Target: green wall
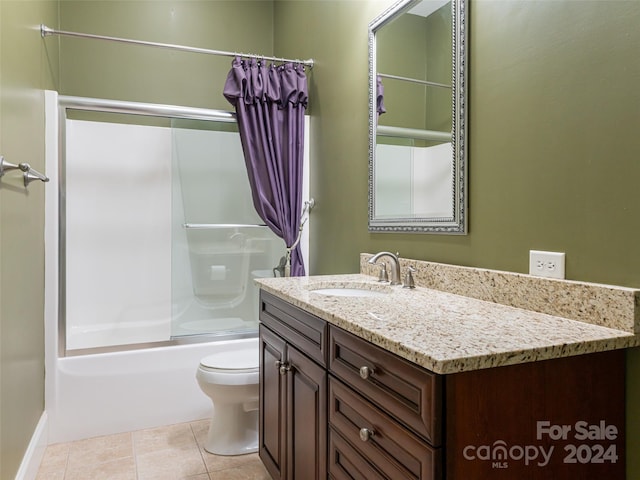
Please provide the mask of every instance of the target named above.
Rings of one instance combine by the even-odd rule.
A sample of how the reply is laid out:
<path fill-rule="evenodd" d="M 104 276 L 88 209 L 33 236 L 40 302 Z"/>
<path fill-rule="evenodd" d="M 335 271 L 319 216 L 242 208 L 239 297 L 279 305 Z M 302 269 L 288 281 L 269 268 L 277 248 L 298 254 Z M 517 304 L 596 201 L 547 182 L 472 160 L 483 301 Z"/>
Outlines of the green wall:
<path fill-rule="evenodd" d="M 231 105 L 221 94 L 233 57 L 207 55 L 118 43 L 67 37 L 61 37 L 61 94 L 69 95 L 231 110 Z M 125 1 L 115 0 L 60 0 L 60 29 L 65 30 L 233 52 L 256 52 L 267 55 L 273 55 L 273 1 L 195 0 Z"/>
<path fill-rule="evenodd" d="M 469 235 L 461 236 L 368 233 L 368 106 L 367 25 L 393 1 L 305 0 L 245 1 L 1 1 L 0 151 L 10 161 L 27 161 L 37 168 L 43 166 L 42 88 L 57 88 L 62 94 L 229 109 L 221 93 L 231 59 L 66 38 L 41 40 L 32 29 L 40 23 L 57 24 L 64 29 L 219 49 L 315 59 L 316 65 L 309 74 L 312 141 L 311 194 L 316 200 L 311 227 L 311 274 L 357 272 L 360 251 L 394 250 L 407 257 L 526 273 L 529 249 L 564 251 L 567 255 L 567 278 L 640 287 L 640 256 L 633 251 L 640 232 L 640 190 L 635 186 L 640 175 L 639 97 L 640 59 L 635 52 L 640 41 L 640 1 L 581 1 L 471 0 L 469 16 Z M 42 410 L 43 185 L 34 183 L 27 194 L 3 185 L 0 189 L 0 313 L 2 478 L 11 478 Z M 635 350 L 628 355 L 628 447 L 629 479 L 640 475 L 640 354 Z M 56 45 L 61 46 L 59 82 Z"/>
<path fill-rule="evenodd" d="M 44 270 L 44 194 L 46 185 L 34 181 L 26 191 L 17 172 L 8 172 L 0 183 L 0 308 L 0 479 L 14 478 L 31 437 L 44 409 L 44 342 L 43 338 Z M 57 27 L 57 1 L 19 1 L 1 0 L 0 5 L 0 153 L 10 163 L 26 162 L 39 171 L 44 172 L 44 122 L 43 89 L 57 88 L 58 72 L 58 52 L 56 44 L 44 45 L 38 31 L 39 24 L 45 22 Z"/>

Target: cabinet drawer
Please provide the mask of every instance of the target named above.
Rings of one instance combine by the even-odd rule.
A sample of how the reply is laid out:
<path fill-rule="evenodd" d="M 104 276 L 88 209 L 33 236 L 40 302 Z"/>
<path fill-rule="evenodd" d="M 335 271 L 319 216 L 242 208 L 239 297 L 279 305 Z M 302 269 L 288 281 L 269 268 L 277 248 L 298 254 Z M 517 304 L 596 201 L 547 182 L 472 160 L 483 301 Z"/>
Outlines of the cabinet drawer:
<path fill-rule="evenodd" d="M 384 476 L 365 458 L 352 446 L 330 427 L 329 432 L 328 456 L 329 458 L 329 475 L 332 480 L 386 480 Z"/>
<path fill-rule="evenodd" d="M 387 479 L 437 479 L 441 474 L 441 451 L 431 447 L 423 440 L 403 427 L 375 406 L 335 378 L 329 377 L 329 422 L 332 430 L 338 433 L 369 463 Z M 353 456 L 343 445 L 342 452 L 350 458 L 349 465 L 360 472 L 363 468 Z M 347 468 L 345 461 L 335 465 L 341 470 Z M 334 465 L 331 456 L 330 470 Z M 340 444 L 334 438 L 334 443 Z"/>
<path fill-rule="evenodd" d="M 259 318 L 261 322 L 284 339 L 321 365 L 326 367 L 327 349 L 327 322 L 275 296 L 261 290 L 260 295 L 260 303 Z"/>
<path fill-rule="evenodd" d="M 329 369 L 336 376 L 351 386 L 404 425 L 425 438 L 433 447 L 441 446 L 442 414 L 442 380 L 440 376 L 429 372 L 387 351 L 334 326 L 329 327 Z M 361 375 L 363 366 L 370 372 L 364 379 Z"/>

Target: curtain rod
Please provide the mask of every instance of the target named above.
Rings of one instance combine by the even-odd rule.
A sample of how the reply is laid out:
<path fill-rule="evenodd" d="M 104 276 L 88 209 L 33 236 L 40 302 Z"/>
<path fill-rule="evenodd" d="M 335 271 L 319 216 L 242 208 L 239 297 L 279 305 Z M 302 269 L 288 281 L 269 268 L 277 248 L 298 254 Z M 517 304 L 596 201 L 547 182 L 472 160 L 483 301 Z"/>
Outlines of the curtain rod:
<path fill-rule="evenodd" d="M 52 35 L 59 35 L 110 41 L 154 47 L 171 49 L 196 53 L 234 57 L 244 57 L 253 58 L 283 62 L 299 63 L 312 68 L 314 64 L 314 59 L 300 60 L 258 55 L 207 49 L 180 45 L 154 42 L 107 36 L 67 31 L 52 29 L 41 23 L 40 28 L 42 38 Z"/>

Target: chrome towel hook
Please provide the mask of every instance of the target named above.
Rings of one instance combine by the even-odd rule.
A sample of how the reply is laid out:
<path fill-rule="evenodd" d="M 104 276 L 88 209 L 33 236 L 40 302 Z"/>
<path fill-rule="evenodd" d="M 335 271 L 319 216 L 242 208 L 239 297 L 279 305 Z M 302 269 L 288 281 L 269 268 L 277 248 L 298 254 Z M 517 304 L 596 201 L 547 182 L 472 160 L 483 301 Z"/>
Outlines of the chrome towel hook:
<path fill-rule="evenodd" d="M 39 180 L 43 182 L 47 182 L 50 180 L 46 175 L 42 174 L 34 169 L 27 163 L 23 162 L 16 165 L 5 161 L 4 157 L 0 155 L 0 179 L 4 176 L 6 172 L 14 170 L 19 170 L 23 172 L 23 178 L 24 186 L 28 187 L 29 183 L 35 180 Z"/>

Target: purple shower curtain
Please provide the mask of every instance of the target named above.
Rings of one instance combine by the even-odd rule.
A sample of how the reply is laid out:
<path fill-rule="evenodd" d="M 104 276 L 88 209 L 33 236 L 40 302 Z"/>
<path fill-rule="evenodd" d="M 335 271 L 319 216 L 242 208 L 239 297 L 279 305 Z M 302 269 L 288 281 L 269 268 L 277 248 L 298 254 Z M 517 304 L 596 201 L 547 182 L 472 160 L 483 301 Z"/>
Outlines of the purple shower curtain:
<path fill-rule="evenodd" d="M 307 81 L 303 66 L 290 63 L 278 66 L 266 64 L 255 59 L 245 60 L 235 57 L 224 87 L 224 95 L 235 108 L 241 141 L 255 208 L 258 214 L 277 236 L 283 238 L 288 248 L 296 241 L 300 227 L 301 218 L 304 129 L 304 115 L 308 100 Z M 291 251 L 291 276 L 303 276 L 305 272 L 300 245 Z"/>

